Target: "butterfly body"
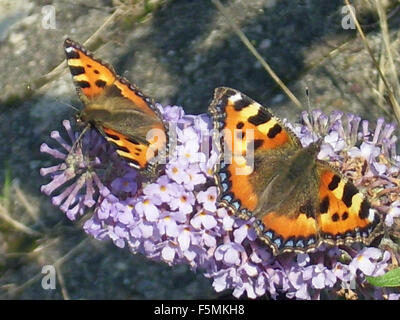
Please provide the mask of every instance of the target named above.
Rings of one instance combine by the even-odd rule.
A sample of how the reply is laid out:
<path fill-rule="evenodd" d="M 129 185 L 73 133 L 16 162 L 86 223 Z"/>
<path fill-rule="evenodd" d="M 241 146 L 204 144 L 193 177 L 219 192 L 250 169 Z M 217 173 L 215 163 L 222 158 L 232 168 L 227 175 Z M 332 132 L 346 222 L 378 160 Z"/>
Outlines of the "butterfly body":
<path fill-rule="evenodd" d="M 95 128 L 104 136 L 106 140 L 114 145 L 118 154 L 126 160 L 128 164 L 151 177 L 157 173 L 158 166 L 164 158 L 168 146 L 167 125 L 162 119 L 160 112 L 151 99 L 147 97 L 134 85 L 124 78 L 117 75 L 111 66 L 93 56 L 90 52 L 74 41 L 67 39 L 64 44 L 68 64 L 79 96 L 84 106 L 83 110 L 77 115 L 79 121 L 90 125 Z"/>
<path fill-rule="evenodd" d="M 123 132 L 126 137 L 137 140 L 143 143 L 147 143 L 145 138 L 149 127 L 157 127 L 161 129 L 163 128 L 159 125 L 159 121 L 149 117 L 144 113 L 132 108 L 132 103 L 126 99 L 117 97 L 99 97 L 86 104 L 84 109 L 79 114 L 79 120 L 85 123 L 90 123 L 97 128 L 110 128 L 119 132 Z"/>
<path fill-rule="evenodd" d="M 254 226 L 261 240 L 270 246 L 274 254 L 286 252 L 312 252 L 323 243 L 332 245 L 349 244 L 353 242 L 361 242 L 369 244 L 379 232 L 380 218 L 363 194 L 347 179 L 328 163 L 317 158 L 321 142 L 312 143 L 304 148 L 297 136 L 266 108 L 238 91 L 228 88 L 217 88 L 209 110 L 214 122 L 215 132 L 214 141 L 220 154 L 220 160 L 215 164 L 214 175 L 219 191 L 218 203 L 228 208 L 236 215 L 246 220 L 254 218 Z"/>
<path fill-rule="evenodd" d="M 254 163 L 257 170 L 252 173 L 249 177 L 250 182 L 254 185 L 255 193 L 260 195 L 257 207 L 253 210 L 256 216 L 260 216 L 265 212 L 269 212 L 274 210 L 278 214 L 285 214 L 292 215 L 295 208 L 299 203 L 303 206 L 312 206 L 309 210 L 309 214 L 315 214 L 315 210 L 317 201 L 318 181 L 318 176 L 317 167 L 315 159 L 317 157 L 315 144 L 307 148 L 300 148 L 297 150 L 288 150 L 284 153 L 280 153 L 272 152 L 272 154 L 264 152 L 255 153 L 254 158 Z M 310 195 L 315 195 L 311 200 Z"/>

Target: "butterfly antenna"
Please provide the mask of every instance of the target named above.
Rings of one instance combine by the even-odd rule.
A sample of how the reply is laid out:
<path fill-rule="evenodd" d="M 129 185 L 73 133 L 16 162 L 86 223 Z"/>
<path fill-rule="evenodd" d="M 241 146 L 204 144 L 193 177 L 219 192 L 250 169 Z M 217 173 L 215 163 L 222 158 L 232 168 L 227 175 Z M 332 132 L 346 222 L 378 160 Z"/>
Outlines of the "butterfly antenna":
<path fill-rule="evenodd" d="M 307 111 L 309 115 L 310 121 L 312 126 L 314 127 L 314 120 L 312 116 L 311 108 L 310 95 L 309 87 L 307 85 L 305 88 L 305 92 L 307 99 Z"/>
<path fill-rule="evenodd" d="M 88 130 L 91 126 L 90 124 L 87 124 L 77 138 L 74 142 L 68 154 L 69 157 L 72 153 L 73 153 L 76 148 L 76 147 L 81 140 L 84 135 Z"/>
<path fill-rule="evenodd" d="M 80 111 L 80 110 L 72 105 L 57 99 L 56 100 L 56 101 L 69 107 L 78 112 Z"/>
<path fill-rule="evenodd" d="M 307 102 L 308 112 L 311 113 L 311 107 L 310 96 L 309 87 L 307 86 L 306 85 L 305 92 L 307 98 Z"/>
<path fill-rule="evenodd" d="M 312 128 L 314 128 L 314 130 L 318 130 L 318 127 L 316 123 L 316 119 L 313 117 L 312 112 L 310 94 L 309 88 L 310 87 L 306 86 L 305 91 L 307 98 L 307 110 Z M 315 131 L 318 137 L 318 139 L 316 142 L 319 147 L 320 147 L 323 141 L 323 139 L 320 131 Z"/>

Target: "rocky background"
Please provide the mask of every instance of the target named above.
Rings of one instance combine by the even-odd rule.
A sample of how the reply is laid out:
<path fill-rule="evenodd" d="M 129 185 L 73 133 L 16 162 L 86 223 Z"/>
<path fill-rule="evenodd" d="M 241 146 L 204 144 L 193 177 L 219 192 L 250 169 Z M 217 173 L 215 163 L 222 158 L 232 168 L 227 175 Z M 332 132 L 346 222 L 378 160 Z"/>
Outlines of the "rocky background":
<path fill-rule="evenodd" d="M 39 190 L 48 180 L 40 176 L 39 169 L 54 164 L 49 158 L 39 152 L 40 143 L 48 142 L 51 131 L 60 129 L 62 119 L 73 119 L 75 111 L 67 105 L 81 107 L 64 60 L 63 41 L 67 36 L 82 43 L 88 40 L 87 46 L 159 103 L 181 105 L 189 114 L 205 113 L 216 86 L 229 86 L 239 90 L 272 109 L 278 116 L 295 121 L 302 110 L 291 102 L 235 34 L 226 19 L 210 0 L 196 1 L 192 0 L 101 0 L 48 1 L 40 0 L 0 0 L 0 299 L 214 299 L 231 297 L 230 292 L 215 293 L 209 280 L 183 266 L 170 267 L 164 264 L 153 262 L 113 245 L 88 238 L 82 229 L 82 222 L 70 222 Z M 348 11 L 343 11 L 344 1 L 270 0 L 232 0 L 222 2 L 231 17 L 267 62 L 307 109 L 306 87 L 309 91 L 310 107 L 326 111 L 339 110 L 355 113 L 373 122 L 379 117 L 395 122 L 393 112 L 386 100 L 378 73 L 356 30 L 348 24 Z M 383 52 L 383 39 L 374 1 L 358 0 L 352 2 L 375 55 L 385 73 L 387 65 Z M 399 64 L 399 1 L 379 1 L 386 13 L 394 62 Z M 42 290 L 42 265 L 56 265 L 58 278 L 56 290 Z"/>

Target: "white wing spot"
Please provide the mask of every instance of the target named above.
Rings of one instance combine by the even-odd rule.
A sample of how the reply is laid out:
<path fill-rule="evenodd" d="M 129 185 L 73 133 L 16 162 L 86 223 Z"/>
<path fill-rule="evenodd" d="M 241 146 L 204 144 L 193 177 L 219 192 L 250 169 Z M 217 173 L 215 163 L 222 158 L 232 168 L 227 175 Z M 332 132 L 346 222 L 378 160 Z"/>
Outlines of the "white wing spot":
<path fill-rule="evenodd" d="M 240 93 L 236 93 L 236 94 L 230 97 L 229 96 L 229 100 L 233 103 L 239 100 L 242 100 L 243 99 L 241 94 Z"/>
<path fill-rule="evenodd" d="M 370 210 L 369 208 L 369 212 L 368 219 L 370 222 L 373 222 L 375 217 L 375 210 L 371 208 Z"/>

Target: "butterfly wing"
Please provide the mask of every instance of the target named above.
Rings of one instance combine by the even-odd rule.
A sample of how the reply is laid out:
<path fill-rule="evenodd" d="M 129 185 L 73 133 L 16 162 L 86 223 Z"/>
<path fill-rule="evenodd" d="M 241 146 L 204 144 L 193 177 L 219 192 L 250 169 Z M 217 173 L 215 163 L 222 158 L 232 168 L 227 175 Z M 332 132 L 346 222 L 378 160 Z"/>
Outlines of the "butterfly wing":
<path fill-rule="evenodd" d="M 255 227 L 260 239 L 269 245 L 275 255 L 286 252 L 305 252 L 312 251 L 321 244 L 319 236 L 317 222 L 314 215 L 310 215 L 300 209 L 300 207 L 298 207 L 289 211 L 284 215 L 274 211 L 265 213 L 262 218 L 255 221 Z"/>
<path fill-rule="evenodd" d="M 315 174 L 311 175 L 309 179 L 302 184 L 303 192 L 295 191 L 292 196 L 304 195 L 294 201 L 287 201 L 282 203 L 277 212 L 271 211 L 263 211 L 256 223 L 256 228 L 260 238 L 270 246 L 275 254 L 283 252 L 308 252 L 313 251 L 322 243 L 333 245 L 350 244 L 354 242 L 360 242 L 367 245 L 383 231 L 379 226 L 381 221 L 377 212 L 373 209 L 364 195 L 348 180 L 335 170 L 325 161 L 315 160 Z M 287 204 L 287 208 L 282 208 Z"/>
<path fill-rule="evenodd" d="M 112 67 L 98 59 L 95 59 L 92 54 L 79 44 L 71 39 L 66 39 L 64 43 L 64 48 L 66 55 L 69 68 L 79 95 L 83 99 L 87 98 L 91 99 L 102 94 L 107 86 L 111 86 L 116 80 L 116 74 Z"/>
<path fill-rule="evenodd" d="M 258 153 L 271 153 L 283 147 L 293 149 L 300 148 L 300 141 L 285 126 L 264 107 L 245 95 L 231 88 L 220 87 L 215 90 L 214 98 L 209 107 L 209 113 L 213 116 L 214 126 L 214 142 L 220 154 L 220 158 L 214 169 L 216 182 L 219 189 L 219 203 L 229 208 L 243 218 L 251 218 L 251 211 L 256 209 L 260 195 L 262 191 L 254 182 L 259 174 Z M 273 163 L 270 170 L 266 175 L 266 179 L 273 176 Z"/>
<path fill-rule="evenodd" d="M 317 161 L 317 168 L 320 178 L 319 195 L 320 203 L 318 216 L 317 216 L 320 235 L 325 242 L 336 245 L 354 242 L 361 242 L 368 245 L 383 230 L 378 226 L 381 221 L 378 213 L 373 209 L 364 195 L 348 180 L 333 169 L 325 161 Z"/>
<path fill-rule="evenodd" d="M 313 144 L 303 149 L 298 138 L 263 106 L 235 90 L 227 88 L 218 88 L 215 92 L 214 99 L 209 108 L 214 121 L 215 132 L 214 141 L 221 156 L 214 169 L 214 175 L 219 191 L 218 203 L 229 208 L 238 216 L 244 219 L 255 217 L 254 225 L 260 239 L 269 245 L 275 255 L 284 252 L 307 252 L 312 251 L 324 242 L 336 245 L 355 241 L 369 243 L 378 233 L 379 216 L 374 213 L 365 197 L 348 181 L 323 161 L 315 160 L 320 145 Z M 250 167 L 248 159 L 249 144 L 254 144 L 253 167 Z M 231 155 L 233 159 L 226 158 L 227 153 Z"/>
<path fill-rule="evenodd" d="M 118 154 L 126 160 L 134 168 L 147 171 L 148 173 L 153 174 L 162 154 L 164 158 L 167 146 L 166 124 L 161 119 L 160 112 L 154 105 L 150 98 L 146 97 L 136 86 L 130 84 L 128 80 L 117 75 L 111 66 L 96 58 L 87 50 L 76 42 L 66 39 L 64 46 L 68 64 L 79 95 L 85 107 L 81 114 L 81 119 L 93 125 L 104 135 L 107 140 L 116 146 Z"/>

